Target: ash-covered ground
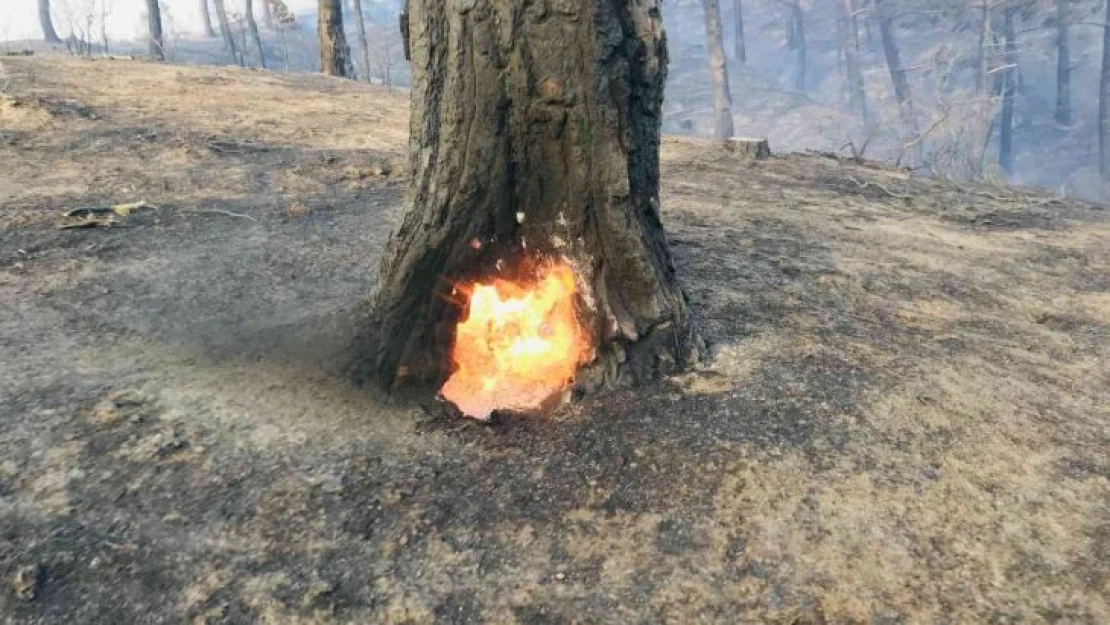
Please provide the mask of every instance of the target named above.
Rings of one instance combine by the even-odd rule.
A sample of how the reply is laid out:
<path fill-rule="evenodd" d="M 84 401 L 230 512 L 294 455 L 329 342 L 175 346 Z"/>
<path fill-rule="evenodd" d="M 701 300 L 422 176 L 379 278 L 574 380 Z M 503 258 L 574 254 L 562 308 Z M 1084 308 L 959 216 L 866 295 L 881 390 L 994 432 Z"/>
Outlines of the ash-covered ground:
<path fill-rule="evenodd" d="M 418 407 L 382 404 L 342 374 L 359 304 L 372 293 L 378 255 L 403 209 L 407 99 L 401 94 L 325 77 L 46 56 L 3 60 L 11 79 L 0 110 L 0 623 L 820 623 L 1110 622 L 1110 219 L 1103 208 L 1049 195 L 916 179 L 901 171 L 806 154 L 750 162 L 709 143 L 665 140 L 662 205 L 676 263 L 714 353 L 701 369 L 650 388 L 595 397 L 543 419 L 489 427 L 430 416 Z M 58 230 L 59 214 L 69 208 L 142 200 L 159 207 L 120 218 L 120 227 Z"/>

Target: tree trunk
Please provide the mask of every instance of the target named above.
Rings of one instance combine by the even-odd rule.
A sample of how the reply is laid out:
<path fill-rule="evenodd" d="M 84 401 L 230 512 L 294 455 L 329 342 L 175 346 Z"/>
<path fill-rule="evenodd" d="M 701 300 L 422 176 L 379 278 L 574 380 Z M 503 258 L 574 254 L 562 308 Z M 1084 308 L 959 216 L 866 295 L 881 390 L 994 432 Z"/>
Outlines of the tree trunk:
<path fill-rule="evenodd" d="M 743 6 L 743 0 L 735 0 L 735 28 L 734 53 L 736 60 L 740 63 L 746 63 L 746 50 L 744 29 Z"/>
<path fill-rule="evenodd" d="M 370 61 L 370 56 L 363 14 L 362 0 L 353 0 L 354 15 L 363 65 L 363 71 L 367 82 L 371 82 Z"/>
<path fill-rule="evenodd" d="M 1071 16 L 1069 4 L 1070 0 L 1056 0 L 1057 36 L 1057 59 L 1056 104 L 1055 119 L 1058 124 L 1065 126 L 1070 125 L 1072 121 L 1071 98 L 1071 68 L 1069 30 Z"/>
<path fill-rule="evenodd" d="M 980 24 L 979 37 L 976 58 L 976 84 L 978 93 L 983 94 L 987 92 L 987 81 L 989 74 L 989 56 L 987 52 L 987 45 L 991 35 L 991 11 L 990 0 L 982 0 L 980 7 Z"/>
<path fill-rule="evenodd" d="M 1108 143 L 1110 130 L 1110 1 L 1106 6 L 1106 13 L 1104 18 L 1102 48 L 1102 62 L 1100 74 L 1099 111 L 1099 171 L 1105 179 L 1110 172 L 1110 156 Z"/>
<path fill-rule="evenodd" d="M 804 21 L 804 15 L 801 7 L 800 0 L 794 0 L 792 7 L 792 22 L 794 25 L 794 36 L 798 52 L 797 61 L 796 89 L 805 93 L 806 89 L 807 53 L 806 35 Z"/>
<path fill-rule="evenodd" d="M 152 60 L 159 61 L 165 61 L 164 46 L 164 42 L 160 9 L 159 0 L 146 0 L 148 19 L 148 31 L 150 55 Z"/>
<path fill-rule="evenodd" d="M 841 40 L 840 45 L 845 62 L 849 93 L 849 107 L 858 112 L 864 126 L 869 125 L 869 118 L 865 96 L 865 90 L 857 46 L 855 41 L 854 16 L 854 0 L 840 0 L 840 26 Z"/>
<path fill-rule="evenodd" d="M 1007 66 L 1003 80 L 1002 107 L 999 132 L 999 165 L 1008 174 L 1012 173 L 1013 167 L 1013 147 L 1012 142 L 1016 75 L 1015 68 L 1017 60 L 1016 37 L 1014 27 L 1014 8 L 1006 8 L 1003 15 L 1003 35 L 1005 42 L 1005 62 Z"/>
<path fill-rule="evenodd" d="M 902 66 L 899 47 L 897 41 L 893 15 L 888 4 L 889 0 L 874 0 L 878 16 L 880 35 L 886 63 L 892 80 L 895 96 L 898 102 L 901 119 L 910 129 L 914 131 L 914 117 L 912 97 L 906 71 Z"/>
<path fill-rule="evenodd" d="M 275 30 L 275 25 L 273 15 L 273 11 L 269 0 L 261 0 L 263 25 L 268 30 Z"/>
<path fill-rule="evenodd" d="M 237 44 L 228 19 L 225 3 L 225 0 L 213 0 L 213 5 L 216 11 L 217 18 L 220 34 L 224 42 L 226 49 L 231 56 L 234 63 L 243 66 L 244 62 L 241 52 Z"/>
<path fill-rule="evenodd" d="M 38 11 L 40 23 L 43 33 L 44 40 L 49 43 L 60 43 L 62 42 L 55 30 L 52 21 L 50 0 L 38 0 Z"/>
<path fill-rule="evenodd" d="M 719 0 L 702 0 L 705 18 L 708 60 L 713 92 L 713 103 L 715 118 L 715 137 L 720 138 L 728 138 L 734 134 L 733 121 L 731 109 L 731 97 L 728 78 L 726 56 L 724 50 Z"/>
<path fill-rule="evenodd" d="M 343 27 L 342 6 L 341 0 L 318 0 L 318 33 L 320 49 L 321 71 L 328 75 L 344 77 L 350 77 L 349 69 L 350 59 L 349 51 Z"/>
<path fill-rule="evenodd" d="M 259 66 L 264 69 L 266 68 L 264 49 L 257 24 L 254 18 L 253 9 L 253 4 L 254 0 L 244 0 L 244 17 L 256 50 L 259 61 Z"/>
<path fill-rule="evenodd" d="M 209 7 L 209 0 L 200 0 L 200 9 L 204 28 L 205 36 L 210 37 L 216 37 L 216 33 L 213 27 Z"/>
<path fill-rule="evenodd" d="M 658 1 L 577 0 L 560 2 L 556 12 L 546 3 L 521 4 L 518 0 L 473 0 L 469 2 L 409 0 L 401 23 L 409 26 L 408 48 L 412 64 L 409 212 L 386 248 L 369 330 L 355 346 L 363 361 L 355 372 L 390 390 L 437 388 L 449 373 L 449 355 L 454 327 L 464 313 L 450 298 L 453 285 L 512 270 L 513 260 L 564 258 L 577 272 L 581 315 L 594 341 L 594 360 L 579 372 L 574 386 L 579 393 L 639 383 L 680 369 L 697 360 L 701 345 L 675 274 L 659 215 L 659 133 L 667 54 Z"/>

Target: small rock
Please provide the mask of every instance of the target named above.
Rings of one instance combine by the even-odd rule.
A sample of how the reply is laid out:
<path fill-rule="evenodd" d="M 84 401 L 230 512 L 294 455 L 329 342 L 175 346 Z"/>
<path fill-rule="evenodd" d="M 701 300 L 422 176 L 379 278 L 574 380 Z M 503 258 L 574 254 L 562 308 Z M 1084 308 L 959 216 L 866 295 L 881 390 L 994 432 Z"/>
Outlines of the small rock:
<path fill-rule="evenodd" d="M 22 567 L 18 569 L 12 581 L 12 586 L 16 596 L 23 600 L 30 601 L 36 598 L 41 574 L 41 568 L 36 565 Z"/>
<path fill-rule="evenodd" d="M 313 210 L 306 205 L 300 202 L 294 202 L 285 210 L 285 217 L 288 219 L 293 219 L 305 217 L 312 214 Z"/>

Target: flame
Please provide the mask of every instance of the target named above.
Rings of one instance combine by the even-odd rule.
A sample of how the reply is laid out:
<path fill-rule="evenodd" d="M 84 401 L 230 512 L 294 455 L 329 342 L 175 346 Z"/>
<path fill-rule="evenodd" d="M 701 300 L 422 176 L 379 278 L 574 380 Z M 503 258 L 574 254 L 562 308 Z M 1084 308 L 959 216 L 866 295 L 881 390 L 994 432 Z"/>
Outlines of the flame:
<path fill-rule="evenodd" d="M 467 416 L 485 421 L 497 409 L 530 410 L 539 408 L 570 384 L 579 366 L 592 358 L 592 349 L 575 311 L 576 280 L 573 270 L 564 261 L 547 265 L 533 280 L 518 282 L 497 278 L 488 283 L 476 283 L 458 288 L 468 300 L 468 316 L 458 323 L 451 355 L 455 369 L 440 391 L 442 396 L 453 403 Z"/>

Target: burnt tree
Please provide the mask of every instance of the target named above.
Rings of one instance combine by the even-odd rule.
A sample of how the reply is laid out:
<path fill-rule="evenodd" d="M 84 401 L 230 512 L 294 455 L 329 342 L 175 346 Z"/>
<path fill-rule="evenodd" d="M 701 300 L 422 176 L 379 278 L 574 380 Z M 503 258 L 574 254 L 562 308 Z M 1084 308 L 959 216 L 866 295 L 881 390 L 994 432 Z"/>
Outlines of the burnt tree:
<path fill-rule="evenodd" d="M 740 63 L 746 63 L 747 60 L 744 27 L 743 10 L 743 0 L 735 0 L 734 12 L 735 24 L 734 53 L 736 60 Z"/>
<path fill-rule="evenodd" d="M 264 49 L 256 20 L 253 13 L 253 6 L 254 0 L 244 0 L 244 18 L 249 32 L 258 56 L 259 66 L 264 69 L 266 68 L 265 56 Z"/>
<path fill-rule="evenodd" d="M 897 38 L 893 12 L 888 4 L 889 0 L 875 0 L 875 4 L 885 60 L 892 82 L 896 99 L 899 107 L 900 118 L 909 130 L 916 131 L 913 104 L 907 72 L 902 65 L 900 49 Z"/>
<path fill-rule="evenodd" d="M 362 0 L 353 0 L 352 5 L 358 38 L 360 53 L 362 59 L 364 77 L 367 82 L 371 82 L 370 61 L 370 55 L 363 11 Z"/>
<path fill-rule="evenodd" d="M 1105 179 L 1110 173 L 1110 128 L 1110 2 L 1107 2 L 1105 15 L 1102 27 L 1102 54 L 1100 74 L 1098 133 L 1098 146 L 1099 168 L 1101 174 Z"/>
<path fill-rule="evenodd" d="M 237 43 L 228 18 L 225 2 L 225 0 L 213 0 L 213 5 L 215 9 L 220 33 L 224 43 L 225 48 L 231 56 L 233 61 L 242 67 L 245 63 L 242 53 Z"/>
<path fill-rule="evenodd" d="M 1069 29 L 1071 17 L 1069 4 L 1070 0 L 1056 0 L 1056 33 L 1057 59 L 1056 101 L 1055 120 L 1059 125 L 1068 126 L 1072 122 L 1071 89 L 1071 62 Z"/>
<path fill-rule="evenodd" d="M 38 0 L 38 12 L 40 24 L 43 34 L 44 40 L 49 43 L 61 43 L 61 40 L 56 31 L 52 22 L 50 0 Z"/>
<path fill-rule="evenodd" d="M 209 6 L 209 0 L 200 0 L 199 4 L 205 35 L 208 37 L 215 37 L 216 34 L 213 28 Z"/>
<path fill-rule="evenodd" d="M 318 0 L 318 34 L 320 51 L 321 67 L 322 72 L 331 76 L 352 77 L 350 55 L 343 27 L 342 4 L 341 0 Z"/>
<path fill-rule="evenodd" d="M 1016 91 L 1018 59 L 1014 21 L 1016 9 L 1008 7 L 1003 11 L 1003 35 L 1005 42 L 1005 63 L 1006 67 L 1002 80 L 1002 108 L 999 123 L 999 165 L 1005 173 L 1011 174 L 1013 170 L 1013 122 Z"/>
<path fill-rule="evenodd" d="M 720 7 L 719 0 L 703 0 L 703 5 L 706 29 L 708 61 L 712 85 L 715 137 L 727 139 L 734 134 L 733 118 L 731 108 L 731 97 L 727 69 L 727 62 L 724 49 Z"/>
<path fill-rule="evenodd" d="M 450 372 L 449 354 L 455 326 L 464 313 L 451 299 L 452 285 L 514 270 L 514 260 L 560 258 L 574 266 L 579 280 L 580 311 L 595 345 L 595 359 L 578 373 L 577 392 L 631 385 L 679 370 L 696 361 L 702 347 L 676 276 L 659 216 L 659 132 L 668 54 L 657 0 L 580 0 L 522 4 L 515 0 L 409 0 L 401 21 L 406 52 L 412 63 L 409 211 L 387 245 L 367 332 L 355 346 L 362 364 L 355 372 L 389 390 L 436 388 Z"/>
<path fill-rule="evenodd" d="M 164 44 L 160 6 L 158 0 L 146 0 L 147 9 L 149 45 L 150 55 L 153 61 L 165 61 Z"/>
<path fill-rule="evenodd" d="M 840 0 L 839 7 L 838 31 L 840 36 L 840 47 L 846 69 L 850 107 L 858 112 L 865 127 L 869 124 L 869 117 L 865 94 L 864 78 L 861 69 L 855 25 L 855 10 L 853 0 Z"/>

